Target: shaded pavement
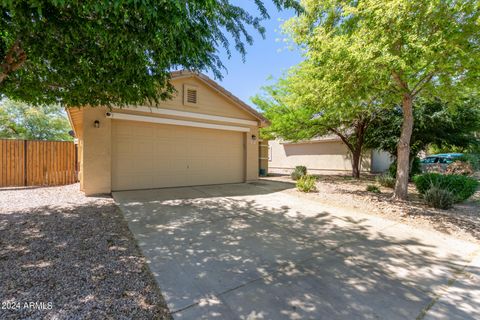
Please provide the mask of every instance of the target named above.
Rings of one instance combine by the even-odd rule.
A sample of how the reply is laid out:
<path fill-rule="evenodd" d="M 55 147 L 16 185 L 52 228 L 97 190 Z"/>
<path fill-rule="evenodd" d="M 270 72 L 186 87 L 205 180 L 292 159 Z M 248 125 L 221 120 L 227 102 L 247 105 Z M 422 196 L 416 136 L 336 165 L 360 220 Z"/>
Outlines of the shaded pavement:
<path fill-rule="evenodd" d="M 461 319 L 480 319 L 480 248 L 475 244 L 458 240 L 443 234 L 414 228 L 410 226 L 377 217 L 326 206 L 284 192 L 291 184 L 269 181 L 260 181 L 254 183 L 118 192 L 114 193 L 114 198 L 121 208 L 175 319 Z"/>

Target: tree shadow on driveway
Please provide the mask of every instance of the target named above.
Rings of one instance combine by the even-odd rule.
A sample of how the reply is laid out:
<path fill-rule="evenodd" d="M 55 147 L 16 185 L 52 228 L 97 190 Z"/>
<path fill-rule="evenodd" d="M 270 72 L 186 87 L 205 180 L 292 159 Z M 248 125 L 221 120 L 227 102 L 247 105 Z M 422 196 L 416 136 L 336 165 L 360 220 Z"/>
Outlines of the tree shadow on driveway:
<path fill-rule="evenodd" d="M 228 190 L 201 188 L 195 187 L 176 199 L 169 190 L 143 194 L 139 192 L 133 197 L 115 195 L 160 287 L 175 318 L 207 318 L 318 319 L 322 318 L 399 319 L 422 317 L 464 271 L 465 267 L 472 259 L 477 246 L 433 233 L 426 233 L 395 222 L 362 215 L 354 215 L 326 210 L 317 203 L 293 197 L 277 190 L 265 192 L 254 186 L 237 196 Z M 473 309 L 456 307 L 456 312 L 465 318 L 478 316 L 479 305 L 471 298 L 468 303 Z M 465 297 L 473 288 L 459 288 Z M 471 270 L 471 275 L 480 271 L 476 268 Z"/>

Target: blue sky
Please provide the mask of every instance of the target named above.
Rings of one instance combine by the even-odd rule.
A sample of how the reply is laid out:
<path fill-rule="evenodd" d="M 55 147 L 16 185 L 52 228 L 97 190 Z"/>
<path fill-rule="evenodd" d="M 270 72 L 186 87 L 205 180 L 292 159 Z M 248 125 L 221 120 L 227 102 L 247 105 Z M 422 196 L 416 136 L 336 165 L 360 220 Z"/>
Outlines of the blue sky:
<path fill-rule="evenodd" d="M 253 107 L 255 107 L 250 101 L 250 97 L 260 92 L 260 87 L 274 82 L 266 80 L 271 76 L 277 79 L 285 70 L 301 61 L 301 56 L 299 50 L 293 51 L 286 48 L 286 44 L 279 40 L 285 37 L 280 31 L 281 20 L 286 20 L 295 15 L 294 10 L 287 10 L 279 12 L 270 0 L 264 0 L 271 18 L 262 22 L 266 30 L 265 39 L 263 39 L 259 33 L 252 29 L 250 33 L 254 37 L 254 42 L 252 46 L 247 46 L 247 54 L 245 58 L 245 62 L 242 62 L 242 56 L 232 49 L 232 55 L 229 60 L 225 51 L 220 48 L 220 56 L 227 69 L 222 80 L 216 79 L 221 85 L 245 102 Z M 253 14 L 258 16 L 255 6 L 252 1 L 248 1 L 243 0 L 239 4 Z M 212 73 L 207 74 L 213 79 Z"/>

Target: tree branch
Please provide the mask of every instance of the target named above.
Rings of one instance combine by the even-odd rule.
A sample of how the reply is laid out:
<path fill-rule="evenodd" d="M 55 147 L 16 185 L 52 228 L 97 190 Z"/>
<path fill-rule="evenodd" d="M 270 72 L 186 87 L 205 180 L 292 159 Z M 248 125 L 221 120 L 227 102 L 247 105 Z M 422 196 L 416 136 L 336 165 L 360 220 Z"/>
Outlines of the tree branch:
<path fill-rule="evenodd" d="M 2 64 L 0 65 L 1 69 L 0 78 L 0 85 L 6 79 L 8 75 L 17 70 L 26 62 L 27 56 L 25 52 L 21 46 L 21 43 L 19 39 L 17 39 L 12 46 L 8 51 L 3 60 Z"/>
<path fill-rule="evenodd" d="M 354 147 L 348 140 L 345 135 L 344 135 L 339 131 L 334 128 L 329 127 L 328 130 L 332 132 L 338 136 L 345 144 L 350 150 L 352 152 L 354 152 Z"/>
<path fill-rule="evenodd" d="M 432 71 L 424 76 L 414 87 L 411 94 L 412 97 L 417 95 L 433 77 L 435 73 L 435 71 Z"/>

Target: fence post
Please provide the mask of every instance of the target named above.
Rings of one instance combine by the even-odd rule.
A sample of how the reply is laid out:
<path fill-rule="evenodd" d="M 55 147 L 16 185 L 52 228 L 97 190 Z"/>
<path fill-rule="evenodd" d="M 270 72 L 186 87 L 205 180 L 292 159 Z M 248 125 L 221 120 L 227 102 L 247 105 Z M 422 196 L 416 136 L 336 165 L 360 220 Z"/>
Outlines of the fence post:
<path fill-rule="evenodd" d="M 24 148 L 23 154 L 24 162 L 24 186 L 27 186 L 28 181 L 27 178 L 27 140 L 24 140 L 23 148 Z"/>

